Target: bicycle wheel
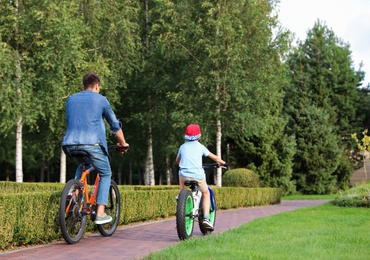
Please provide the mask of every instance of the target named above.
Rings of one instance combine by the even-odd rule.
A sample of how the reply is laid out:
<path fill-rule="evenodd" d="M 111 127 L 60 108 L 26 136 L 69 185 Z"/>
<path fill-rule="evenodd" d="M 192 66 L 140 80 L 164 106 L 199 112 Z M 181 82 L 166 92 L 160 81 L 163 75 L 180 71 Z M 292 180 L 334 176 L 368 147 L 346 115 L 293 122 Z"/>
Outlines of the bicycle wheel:
<path fill-rule="evenodd" d="M 199 225 L 200 230 L 204 236 L 212 233 L 214 230 L 215 225 L 216 221 L 216 205 L 214 196 L 212 191 L 210 191 L 210 200 L 211 198 L 210 204 L 209 219 L 213 226 L 213 229 L 210 229 L 203 226 L 202 222 L 204 217 L 204 213 L 202 207 L 203 201 L 202 198 L 200 202 L 199 217 L 198 215 Z"/>
<path fill-rule="evenodd" d="M 179 193 L 176 215 L 176 225 L 178 236 L 181 240 L 184 240 L 189 238 L 192 236 L 194 224 L 194 220 L 193 211 L 194 205 L 193 201 L 192 194 L 189 190 L 181 190 L 180 195 Z"/>
<path fill-rule="evenodd" d="M 59 220 L 62 233 L 63 237 L 68 244 L 73 244 L 79 241 L 82 237 L 84 233 L 87 219 L 86 215 L 81 214 L 81 210 L 86 207 L 86 203 L 83 198 L 84 196 L 80 182 L 77 180 L 73 179 L 68 181 L 64 188 L 62 192 L 60 203 L 59 212 Z"/>
<path fill-rule="evenodd" d="M 108 203 L 105 208 L 105 213 L 110 216 L 112 217 L 112 221 L 108 223 L 100 225 L 97 225 L 99 232 L 104 236 L 111 236 L 116 230 L 119 223 L 120 217 L 120 211 L 121 207 L 120 200 L 120 195 L 118 187 L 116 183 L 112 180 L 111 179 L 111 184 L 110 186 L 108 199 Z"/>

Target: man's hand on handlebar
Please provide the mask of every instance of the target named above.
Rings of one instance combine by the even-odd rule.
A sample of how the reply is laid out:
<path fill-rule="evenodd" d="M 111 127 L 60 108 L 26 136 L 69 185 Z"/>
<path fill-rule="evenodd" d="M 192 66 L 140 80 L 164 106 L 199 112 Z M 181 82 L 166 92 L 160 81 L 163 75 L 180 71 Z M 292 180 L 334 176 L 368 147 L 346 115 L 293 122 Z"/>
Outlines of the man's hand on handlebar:
<path fill-rule="evenodd" d="M 129 144 L 127 143 L 119 143 L 117 144 L 118 148 L 117 151 L 121 152 L 121 154 L 123 154 L 127 153 L 127 152 L 129 148 Z"/>

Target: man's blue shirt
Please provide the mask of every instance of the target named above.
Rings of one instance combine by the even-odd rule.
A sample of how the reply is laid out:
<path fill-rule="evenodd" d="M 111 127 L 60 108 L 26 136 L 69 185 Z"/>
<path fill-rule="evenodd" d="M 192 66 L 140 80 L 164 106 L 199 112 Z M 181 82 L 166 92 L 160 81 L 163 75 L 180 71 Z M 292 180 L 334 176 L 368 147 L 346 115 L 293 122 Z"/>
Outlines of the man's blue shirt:
<path fill-rule="evenodd" d="M 104 150 L 108 153 L 104 118 L 106 119 L 110 126 L 111 133 L 116 133 L 121 127 L 121 123 L 117 119 L 106 97 L 90 90 L 86 90 L 75 94 L 68 98 L 66 105 L 66 111 L 67 129 L 61 146 L 72 145 L 94 145 L 98 144 L 106 149 Z"/>
<path fill-rule="evenodd" d="M 202 166 L 202 162 L 203 156 L 207 157 L 210 153 L 208 149 L 198 141 L 188 141 L 180 146 L 177 157 L 181 158 L 179 165 L 180 168 L 179 173 L 181 176 L 190 177 L 203 180 L 205 178 L 205 174 L 204 170 Z"/>

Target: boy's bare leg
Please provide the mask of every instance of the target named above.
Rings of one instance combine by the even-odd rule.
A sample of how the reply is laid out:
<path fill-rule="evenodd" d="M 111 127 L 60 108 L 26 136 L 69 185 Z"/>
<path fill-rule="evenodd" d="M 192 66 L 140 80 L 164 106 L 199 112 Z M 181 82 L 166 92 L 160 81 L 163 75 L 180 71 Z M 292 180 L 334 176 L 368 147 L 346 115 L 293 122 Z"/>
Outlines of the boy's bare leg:
<path fill-rule="evenodd" d="M 209 216 L 210 206 L 210 194 L 208 188 L 206 191 L 202 192 L 202 198 L 203 204 L 202 206 L 204 215 L 205 215 Z"/>
<path fill-rule="evenodd" d="M 180 178 L 179 179 L 179 185 L 181 190 L 185 189 L 184 181 Z"/>

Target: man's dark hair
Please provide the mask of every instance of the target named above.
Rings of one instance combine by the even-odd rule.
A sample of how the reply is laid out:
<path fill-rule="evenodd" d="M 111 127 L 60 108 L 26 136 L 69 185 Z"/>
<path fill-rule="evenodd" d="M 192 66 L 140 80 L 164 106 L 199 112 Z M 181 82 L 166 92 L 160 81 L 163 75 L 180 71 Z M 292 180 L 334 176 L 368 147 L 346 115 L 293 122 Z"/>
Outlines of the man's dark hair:
<path fill-rule="evenodd" d="M 100 80 L 99 76 L 94 73 L 88 73 L 83 76 L 83 83 L 84 89 L 90 88 L 94 86 L 96 83 L 100 84 Z"/>

